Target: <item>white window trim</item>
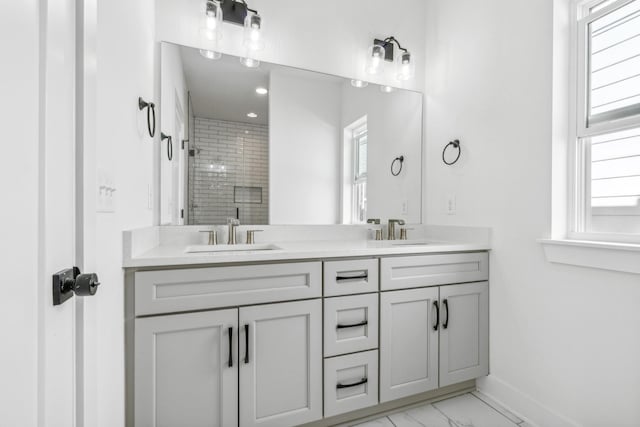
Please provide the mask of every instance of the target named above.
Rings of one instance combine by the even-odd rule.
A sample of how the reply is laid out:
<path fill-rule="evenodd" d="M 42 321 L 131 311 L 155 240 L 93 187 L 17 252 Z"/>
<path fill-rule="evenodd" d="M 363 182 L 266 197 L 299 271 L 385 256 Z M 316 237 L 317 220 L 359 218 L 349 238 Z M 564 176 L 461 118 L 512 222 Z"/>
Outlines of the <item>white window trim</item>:
<path fill-rule="evenodd" d="M 640 236 L 631 234 L 599 233 L 580 231 L 589 229 L 588 222 L 592 214 L 590 204 L 586 202 L 591 198 L 586 183 L 590 181 L 589 170 L 584 166 L 590 163 L 589 142 L 579 139 L 613 131 L 617 131 L 640 126 L 640 115 L 604 123 L 594 124 L 588 127 L 585 119 L 587 115 L 587 84 L 585 76 L 588 69 L 585 50 L 586 42 L 586 29 L 588 24 L 604 15 L 635 0 L 619 0 L 587 16 L 590 8 L 602 2 L 602 0 L 574 0 L 571 5 L 571 13 L 570 44 L 579 48 L 571 48 L 569 72 L 569 120 L 568 153 L 569 157 L 568 172 L 569 196 L 567 238 L 574 240 L 634 243 L 640 243 Z M 595 208 L 593 214 L 597 215 L 612 214 L 612 208 Z M 616 208 L 617 215 L 633 215 L 636 208 L 622 209 Z"/>
<path fill-rule="evenodd" d="M 586 102 L 578 100 L 578 87 L 584 87 L 584 78 L 578 79 L 578 60 L 577 49 L 572 47 L 577 45 L 579 15 L 603 0 L 571 0 L 568 16 L 570 20 L 569 37 L 569 61 L 566 69 L 569 73 L 568 82 L 568 118 L 566 122 L 568 129 L 566 145 L 566 151 L 562 150 L 561 158 L 567 173 L 561 179 L 567 178 L 566 183 L 567 187 L 566 208 L 564 220 L 566 225 L 558 229 L 565 230 L 562 238 L 553 238 L 538 239 L 549 262 L 628 273 L 640 274 L 640 242 L 637 236 L 608 233 L 597 233 L 575 232 L 576 228 L 583 225 L 578 222 L 590 217 L 581 213 L 577 207 L 589 206 L 581 201 L 586 195 L 584 191 L 578 191 L 576 183 L 585 181 L 575 181 L 585 173 L 582 162 L 589 151 L 582 146 L 580 152 L 577 146 L 579 125 L 577 117 L 578 105 L 585 106 Z M 591 127 L 590 132 L 599 133 L 606 132 L 604 125 Z M 611 5 L 597 12 L 606 11 Z M 584 136 L 591 136 L 585 132 Z M 629 123 L 629 127 L 635 126 Z"/>

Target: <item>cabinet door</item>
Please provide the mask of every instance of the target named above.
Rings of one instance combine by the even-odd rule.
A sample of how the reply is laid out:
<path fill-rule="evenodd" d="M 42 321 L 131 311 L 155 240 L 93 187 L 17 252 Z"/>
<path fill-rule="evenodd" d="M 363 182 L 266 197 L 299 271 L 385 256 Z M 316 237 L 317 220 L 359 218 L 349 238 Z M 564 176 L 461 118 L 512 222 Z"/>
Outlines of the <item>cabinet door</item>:
<path fill-rule="evenodd" d="M 380 401 L 384 402 L 438 388 L 438 334 L 435 310 L 438 299 L 438 287 L 386 292 L 381 293 L 380 316 L 381 320 L 380 339 Z"/>
<path fill-rule="evenodd" d="M 209 427 L 218 426 L 225 427 L 237 425 L 238 391 L 237 350 L 237 309 L 135 319 L 135 425 L 142 427 Z"/>
<path fill-rule="evenodd" d="M 441 313 L 440 344 L 440 387 L 479 377 L 488 374 L 488 325 L 489 319 L 488 304 L 488 282 L 444 286 L 440 287 Z"/>
<path fill-rule="evenodd" d="M 240 308 L 240 426 L 282 427 L 299 425 L 322 418 L 322 304 L 320 299 L 314 300 L 256 306 Z"/>

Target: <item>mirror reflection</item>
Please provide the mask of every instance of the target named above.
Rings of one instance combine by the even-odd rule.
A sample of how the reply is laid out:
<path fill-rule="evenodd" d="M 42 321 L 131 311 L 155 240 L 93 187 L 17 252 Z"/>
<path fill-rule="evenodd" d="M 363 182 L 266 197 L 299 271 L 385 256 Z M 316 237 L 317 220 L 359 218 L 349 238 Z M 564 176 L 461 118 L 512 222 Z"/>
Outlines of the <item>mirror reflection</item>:
<path fill-rule="evenodd" d="M 421 222 L 422 110 L 422 95 L 417 92 L 365 83 L 340 77 L 262 62 L 249 68 L 236 57 L 227 55 L 212 60 L 210 53 L 196 49 L 162 42 L 161 59 L 161 128 L 163 133 L 172 137 L 161 142 L 161 223 L 166 224 L 225 224 L 229 218 L 238 218 L 242 224 L 343 224 L 365 223 L 369 218 L 401 218 L 410 223 Z M 173 144 L 173 157 L 168 156 L 168 144 Z"/>

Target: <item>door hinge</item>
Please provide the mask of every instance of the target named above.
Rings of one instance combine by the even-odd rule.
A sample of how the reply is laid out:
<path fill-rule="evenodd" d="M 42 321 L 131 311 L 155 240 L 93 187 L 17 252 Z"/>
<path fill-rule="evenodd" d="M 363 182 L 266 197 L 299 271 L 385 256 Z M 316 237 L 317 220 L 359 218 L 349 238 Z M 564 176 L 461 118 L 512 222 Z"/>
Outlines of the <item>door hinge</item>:
<path fill-rule="evenodd" d="M 184 150 L 185 148 L 185 142 L 188 142 L 188 140 L 183 140 L 185 139 L 181 140 L 181 149 Z"/>
<path fill-rule="evenodd" d="M 180 216 L 182 220 L 184 217 L 184 209 L 181 209 L 180 212 Z"/>

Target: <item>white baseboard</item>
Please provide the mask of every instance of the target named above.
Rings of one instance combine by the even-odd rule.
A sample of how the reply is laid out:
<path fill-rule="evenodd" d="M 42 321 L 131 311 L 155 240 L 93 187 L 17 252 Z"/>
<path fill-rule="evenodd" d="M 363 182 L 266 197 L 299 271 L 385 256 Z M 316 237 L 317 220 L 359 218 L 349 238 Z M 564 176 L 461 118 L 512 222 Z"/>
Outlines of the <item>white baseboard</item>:
<path fill-rule="evenodd" d="M 493 375 L 486 377 L 477 379 L 476 383 L 479 391 L 483 393 L 508 409 L 520 418 L 524 420 L 533 427 L 579 427 L 579 424 L 553 411 L 539 402 L 515 388 L 509 384 L 497 378 Z"/>

